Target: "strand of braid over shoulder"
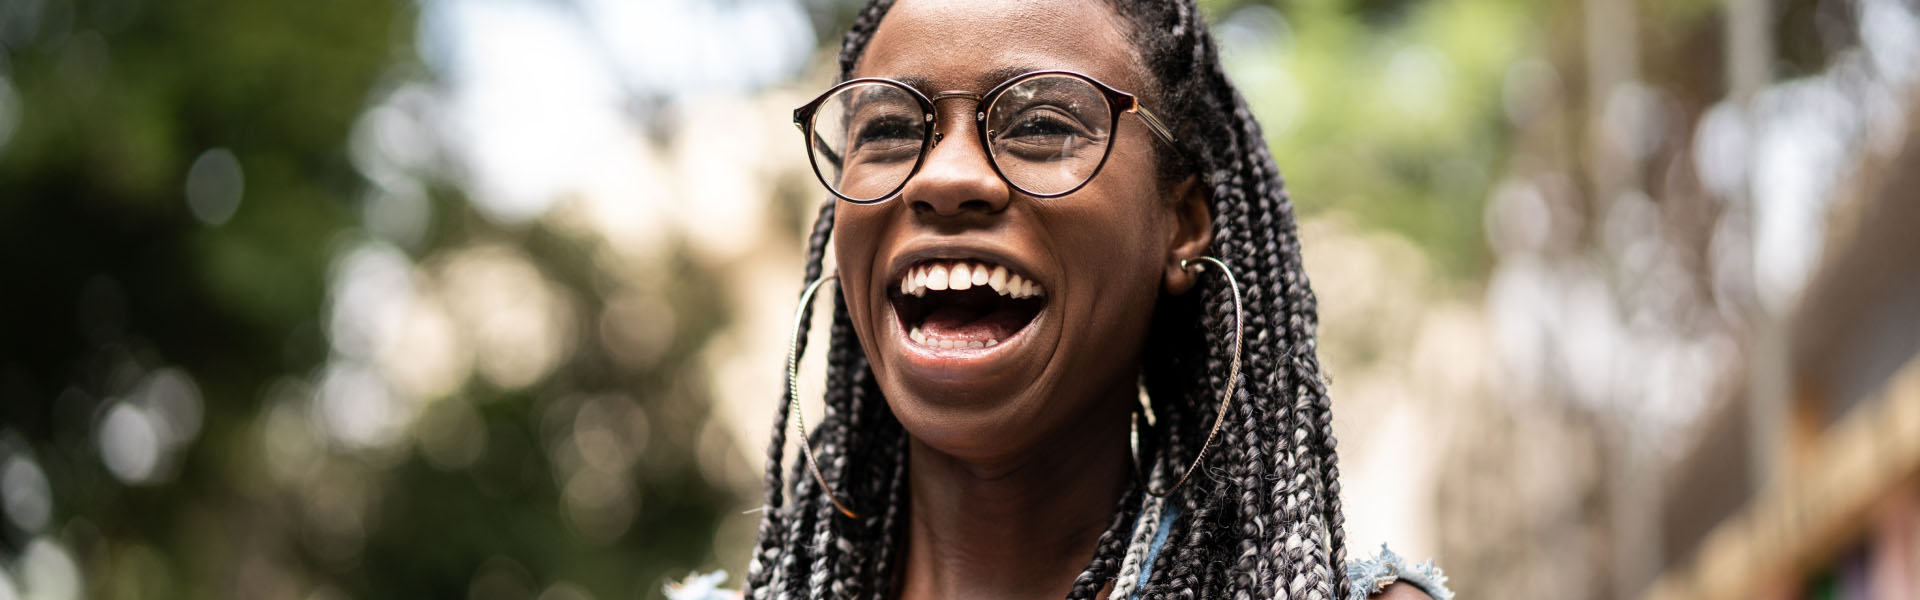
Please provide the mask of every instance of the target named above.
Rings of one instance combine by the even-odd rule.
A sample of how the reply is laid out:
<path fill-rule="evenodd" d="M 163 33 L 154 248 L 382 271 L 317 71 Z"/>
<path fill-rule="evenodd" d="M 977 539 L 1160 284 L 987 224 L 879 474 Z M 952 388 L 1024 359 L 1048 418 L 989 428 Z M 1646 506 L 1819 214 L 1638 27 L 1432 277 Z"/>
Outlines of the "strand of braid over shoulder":
<path fill-rule="evenodd" d="M 791 338 L 787 394 L 775 414 L 764 477 L 765 498 L 744 594 L 749 599 L 983 597 L 1348 599 L 1370 597 L 1392 581 L 1350 576 L 1331 405 L 1316 353 L 1316 299 L 1304 270 L 1294 210 L 1258 123 L 1226 74 L 1208 27 L 1192 0 L 1105 0 L 1094 2 L 877 0 L 859 10 L 839 50 L 840 83 L 794 115 L 815 172 L 829 192 L 809 235 L 803 295 Z M 795 384 L 793 366 L 806 351 L 815 298 L 831 309 L 824 383 Z M 824 409 L 810 421 L 796 394 L 824 388 Z"/>

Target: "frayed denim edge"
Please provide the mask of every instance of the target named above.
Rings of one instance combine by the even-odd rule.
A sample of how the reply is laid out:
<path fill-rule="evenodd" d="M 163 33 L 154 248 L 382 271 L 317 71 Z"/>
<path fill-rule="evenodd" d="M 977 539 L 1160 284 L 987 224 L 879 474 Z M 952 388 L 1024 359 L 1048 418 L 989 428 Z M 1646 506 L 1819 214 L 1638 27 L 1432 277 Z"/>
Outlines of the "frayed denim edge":
<path fill-rule="evenodd" d="M 1377 557 L 1352 560 L 1346 566 L 1346 573 L 1351 585 L 1348 600 L 1363 600 L 1396 582 L 1405 582 L 1425 592 L 1435 600 L 1452 600 L 1454 595 L 1445 585 L 1447 578 L 1431 559 L 1421 563 L 1409 565 L 1383 543 Z"/>

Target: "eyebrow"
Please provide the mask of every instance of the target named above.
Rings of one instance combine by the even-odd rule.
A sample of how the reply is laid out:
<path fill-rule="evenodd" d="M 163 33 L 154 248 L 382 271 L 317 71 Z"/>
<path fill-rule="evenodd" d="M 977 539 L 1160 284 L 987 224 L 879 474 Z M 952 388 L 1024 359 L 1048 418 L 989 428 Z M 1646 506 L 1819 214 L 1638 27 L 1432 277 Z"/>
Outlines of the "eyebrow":
<path fill-rule="evenodd" d="M 976 78 L 974 82 L 975 88 L 968 91 L 984 94 L 989 89 L 1015 77 L 1043 69 L 1027 65 L 1010 65 L 989 70 Z M 916 74 L 894 78 L 899 82 L 904 83 L 930 96 L 949 91 L 960 91 L 934 89 L 931 79 Z"/>

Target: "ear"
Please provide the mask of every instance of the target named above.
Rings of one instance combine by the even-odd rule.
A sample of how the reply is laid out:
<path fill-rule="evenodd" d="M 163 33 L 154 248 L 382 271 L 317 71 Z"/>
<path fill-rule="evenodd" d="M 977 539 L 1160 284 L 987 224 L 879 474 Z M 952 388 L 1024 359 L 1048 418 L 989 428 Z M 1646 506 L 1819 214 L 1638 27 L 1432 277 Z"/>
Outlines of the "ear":
<path fill-rule="evenodd" d="M 1163 285 L 1168 293 L 1174 295 L 1184 294 L 1195 285 L 1196 275 L 1180 267 L 1180 261 L 1193 259 L 1205 254 L 1212 241 L 1212 224 L 1209 198 L 1197 176 L 1190 176 L 1172 187 L 1172 209 L 1175 222 L 1173 234 L 1169 240 L 1164 268 Z"/>

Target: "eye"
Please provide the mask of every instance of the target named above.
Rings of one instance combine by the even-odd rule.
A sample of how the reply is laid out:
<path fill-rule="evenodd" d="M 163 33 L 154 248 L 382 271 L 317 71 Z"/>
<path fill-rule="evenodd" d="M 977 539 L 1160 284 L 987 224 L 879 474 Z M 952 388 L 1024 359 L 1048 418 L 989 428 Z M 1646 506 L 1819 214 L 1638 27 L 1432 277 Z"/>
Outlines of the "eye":
<path fill-rule="evenodd" d="M 876 143 L 891 143 L 917 137 L 915 129 L 905 119 L 889 117 L 870 121 L 862 124 L 855 138 L 856 145 L 862 145 Z"/>
<path fill-rule="evenodd" d="M 909 157 L 918 150 L 921 140 L 921 130 L 914 120 L 894 115 L 874 118 L 859 123 L 853 134 L 848 155 L 863 160 L 888 160 Z"/>
<path fill-rule="evenodd" d="M 1026 160 L 1047 161 L 1063 159 L 1077 154 L 1099 140 L 1098 135 L 1070 112 L 1051 106 L 1026 107 L 1007 121 L 1003 129 L 992 136 L 996 151 Z"/>
<path fill-rule="evenodd" d="M 1065 119 L 1058 116 L 1045 114 L 1024 116 L 1014 123 L 1010 129 L 1002 136 L 1019 138 L 1030 137 L 1044 137 L 1077 136 L 1083 133 L 1081 128 Z"/>

